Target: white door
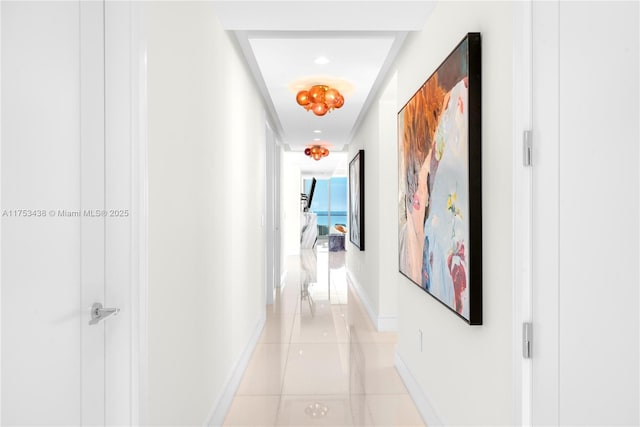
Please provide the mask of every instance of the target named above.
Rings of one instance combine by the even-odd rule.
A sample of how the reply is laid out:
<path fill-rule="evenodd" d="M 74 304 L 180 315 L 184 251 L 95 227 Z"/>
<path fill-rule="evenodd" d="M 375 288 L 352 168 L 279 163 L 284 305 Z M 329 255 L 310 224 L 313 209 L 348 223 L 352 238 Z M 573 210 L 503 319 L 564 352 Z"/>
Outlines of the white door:
<path fill-rule="evenodd" d="M 274 266 L 274 286 L 279 289 L 282 285 L 281 281 L 282 275 L 281 267 L 282 263 L 281 244 L 281 199 L 280 195 L 281 189 L 280 175 L 281 177 L 280 154 L 280 150 L 278 146 L 274 146 L 273 189 L 274 193 L 273 198 L 273 207 L 274 235 L 273 248 L 274 258 L 273 262 Z"/>
<path fill-rule="evenodd" d="M 121 102 L 128 87 L 129 49 L 121 56 L 123 38 L 128 43 L 127 5 L 115 7 L 99 2 L 4 2 L 0 3 L 1 25 L 1 169 L 2 175 L 1 322 L 1 420 L 3 425 L 79 425 L 130 424 L 132 420 L 131 395 L 132 383 L 131 354 L 131 229 L 129 104 Z M 120 309 L 120 313 L 90 324 L 93 303 Z"/>
<path fill-rule="evenodd" d="M 267 304 L 272 304 L 274 300 L 274 294 L 281 285 L 280 270 L 281 261 L 280 254 L 280 200 L 279 196 L 280 190 L 280 156 L 279 147 L 276 143 L 274 134 L 268 123 L 265 125 L 266 140 L 265 186 L 266 194 L 265 201 L 266 205 L 265 209 L 266 213 L 266 249 L 265 253 L 266 283 L 266 300 Z"/>
<path fill-rule="evenodd" d="M 533 425 L 638 425 L 640 421 L 639 287 L 640 155 L 639 144 L 640 90 L 639 86 L 640 8 L 638 2 L 537 2 L 533 1 L 533 256 L 532 317 L 533 325 L 531 418 Z"/>
<path fill-rule="evenodd" d="M 265 197 L 266 229 L 265 272 L 266 279 L 265 283 L 266 289 L 266 304 L 273 304 L 274 300 L 274 289 L 278 286 L 275 277 L 276 266 L 275 262 L 276 258 L 275 236 L 277 232 L 275 217 L 275 167 L 274 163 L 276 148 L 273 133 L 267 122 L 265 128 L 265 187 L 266 193 Z"/>

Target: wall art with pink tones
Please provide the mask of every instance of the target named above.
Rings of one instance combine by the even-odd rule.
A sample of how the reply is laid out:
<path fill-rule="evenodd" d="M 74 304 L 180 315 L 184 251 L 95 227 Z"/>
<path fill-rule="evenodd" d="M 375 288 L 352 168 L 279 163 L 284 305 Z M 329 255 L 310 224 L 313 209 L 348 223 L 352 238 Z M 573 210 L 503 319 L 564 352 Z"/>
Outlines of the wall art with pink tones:
<path fill-rule="evenodd" d="M 480 33 L 468 33 L 458 45 L 398 113 L 399 181 L 399 269 L 402 274 L 471 325 L 482 325 L 482 220 L 481 165 L 481 46 Z"/>

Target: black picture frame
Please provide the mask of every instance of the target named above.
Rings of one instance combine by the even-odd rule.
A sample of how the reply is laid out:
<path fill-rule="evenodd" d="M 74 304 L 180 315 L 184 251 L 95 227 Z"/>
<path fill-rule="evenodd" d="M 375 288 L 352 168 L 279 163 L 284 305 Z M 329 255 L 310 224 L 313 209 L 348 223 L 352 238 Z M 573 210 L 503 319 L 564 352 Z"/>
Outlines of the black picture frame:
<path fill-rule="evenodd" d="M 365 251 L 365 207 L 364 202 L 365 190 L 364 181 L 365 175 L 364 150 L 359 150 L 349 164 L 349 225 L 348 229 L 350 242 L 362 251 Z"/>
<path fill-rule="evenodd" d="M 399 241 L 399 271 L 412 282 L 471 325 L 481 325 L 483 321 L 482 270 L 482 246 L 481 69 L 481 33 L 468 33 L 398 113 Z"/>

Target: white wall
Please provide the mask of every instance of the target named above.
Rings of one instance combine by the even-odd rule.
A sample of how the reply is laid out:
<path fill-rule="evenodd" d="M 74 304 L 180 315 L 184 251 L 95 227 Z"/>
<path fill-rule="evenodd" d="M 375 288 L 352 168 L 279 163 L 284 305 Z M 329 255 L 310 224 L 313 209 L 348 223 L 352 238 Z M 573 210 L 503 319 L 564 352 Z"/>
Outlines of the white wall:
<path fill-rule="evenodd" d="M 511 284 L 512 216 L 511 212 L 512 152 L 512 8 L 509 2 L 438 2 L 422 32 L 410 34 L 396 62 L 397 82 L 396 110 L 408 100 L 468 32 L 482 33 L 483 195 L 483 257 L 484 325 L 471 327 L 398 273 L 397 228 L 397 139 L 392 139 L 378 128 L 379 115 L 390 105 L 385 96 L 372 108 L 354 140 L 350 155 L 360 148 L 366 151 L 366 220 L 367 246 L 365 253 L 353 253 L 354 247 L 349 245 L 348 263 L 351 273 L 364 289 L 370 302 L 384 315 L 389 308 L 382 300 L 397 290 L 398 355 L 418 390 L 428 400 L 418 402 L 429 420 L 451 425 L 507 425 L 512 423 L 512 295 Z M 387 280 L 386 272 L 377 268 L 377 260 L 393 260 L 393 276 Z M 393 230 L 396 244 L 389 244 L 386 229 Z M 420 351 L 419 328 L 423 333 L 423 352 Z M 387 85 L 386 92 L 392 91 L 393 79 Z"/>
<path fill-rule="evenodd" d="M 385 154 L 378 157 L 378 172 L 380 176 L 385 178 L 379 183 L 381 190 L 378 197 L 378 244 L 381 249 L 378 265 L 379 288 L 378 323 L 384 329 L 397 329 L 398 291 L 395 281 L 398 270 L 398 257 L 388 256 L 392 252 L 398 253 L 398 236 L 396 224 L 398 219 L 397 202 L 397 191 L 398 187 L 397 174 L 397 148 L 390 153 L 388 149 L 397 147 L 397 114 L 398 110 L 397 91 L 397 74 L 393 74 L 386 88 L 381 96 L 379 104 L 379 124 L 378 122 L 380 153 Z"/>
<path fill-rule="evenodd" d="M 512 372 L 511 368 L 512 292 L 511 288 L 512 214 L 511 182 L 512 136 L 512 10 L 509 2 L 438 3 L 423 32 L 411 37 L 398 63 L 399 105 L 403 105 L 467 32 L 478 31 L 482 37 L 482 99 L 483 271 L 483 325 L 472 327 L 464 323 L 416 286 L 403 277 L 399 278 L 399 338 L 398 353 L 407 365 L 444 423 L 448 425 L 512 424 Z M 424 352 L 419 350 L 418 327 L 424 332 Z"/>
<path fill-rule="evenodd" d="M 351 280 L 373 322 L 377 325 L 377 318 L 379 310 L 379 287 L 378 266 L 380 254 L 379 235 L 380 229 L 378 208 L 379 204 L 379 195 L 382 191 L 380 184 L 380 175 L 378 169 L 378 162 L 380 157 L 378 124 L 379 116 L 379 107 L 376 101 L 371 107 L 366 117 L 349 145 L 349 162 L 361 148 L 365 151 L 364 160 L 364 207 L 365 217 L 364 221 L 365 251 L 361 250 L 351 242 L 347 234 L 345 241 L 346 249 L 346 266 Z"/>
<path fill-rule="evenodd" d="M 377 100 L 372 106 L 349 147 L 349 161 L 354 157 L 358 150 L 365 149 L 365 251 L 361 251 L 347 239 L 347 256 L 346 263 L 351 279 L 361 291 L 360 296 L 378 330 L 395 330 L 397 326 L 397 288 L 395 284 L 396 274 L 398 270 L 397 259 L 398 238 L 397 230 L 397 78 L 393 73 Z"/>
<path fill-rule="evenodd" d="M 156 425 L 201 425 L 206 422 L 234 370 L 235 365 L 264 317 L 264 261 L 265 233 L 261 223 L 264 213 L 264 174 L 265 120 L 261 103 L 256 101 L 256 88 L 228 35 L 223 31 L 210 4 L 205 2 L 145 2 L 146 31 L 148 42 L 149 200 L 149 423 Z"/>

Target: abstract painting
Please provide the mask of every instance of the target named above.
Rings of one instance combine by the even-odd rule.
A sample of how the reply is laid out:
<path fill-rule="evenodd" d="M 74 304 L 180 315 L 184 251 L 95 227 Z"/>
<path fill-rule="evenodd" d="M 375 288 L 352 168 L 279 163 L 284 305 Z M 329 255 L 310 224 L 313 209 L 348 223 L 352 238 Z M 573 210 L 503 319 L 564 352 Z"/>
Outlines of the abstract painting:
<path fill-rule="evenodd" d="M 359 150 L 349 164 L 349 234 L 351 242 L 362 251 L 364 251 L 364 159 L 364 150 Z"/>
<path fill-rule="evenodd" d="M 481 163 L 481 59 L 480 33 L 468 33 L 464 38 L 398 113 L 399 181 L 399 270 L 406 277 L 470 324 L 482 325 L 482 226 Z"/>

